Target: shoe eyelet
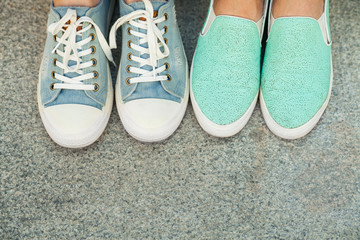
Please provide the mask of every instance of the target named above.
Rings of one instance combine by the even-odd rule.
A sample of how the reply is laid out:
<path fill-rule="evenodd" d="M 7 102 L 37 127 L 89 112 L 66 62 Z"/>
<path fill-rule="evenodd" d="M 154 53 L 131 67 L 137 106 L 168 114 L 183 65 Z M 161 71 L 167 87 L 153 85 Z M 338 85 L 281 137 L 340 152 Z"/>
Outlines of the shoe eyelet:
<path fill-rule="evenodd" d="M 132 29 L 129 27 L 127 30 L 128 35 L 132 35 L 131 32 Z"/>
<path fill-rule="evenodd" d="M 97 60 L 93 58 L 93 59 L 90 60 L 93 62 L 92 68 L 93 67 L 97 65 Z"/>
<path fill-rule="evenodd" d="M 53 64 L 56 68 L 57 65 L 56 64 L 57 60 L 56 57 L 53 61 Z"/>
<path fill-rule="evenodd" d="M 168 31 L 168 27 L 166 26 L 163 27 L 164 31 L 164 33 L 165 35 Z"/>
<path fill-rule="evenodd" d="M 132 41 L 130 39 L 128 42 L 128 47 L 131 48 Z"/>
<path fill-rule="evenodd" d="M 127 55 L 127 59 L 130 61 L 132 61 L 132 57 L 131 59 L 132 53 L 130 53 Z"/>
<path fill-rule="evenodd" d="M 57 35 L 53 35 L 53 38 L 56 43 L 57 41 L 56 38 L 57 40 Z"/>
<path fill-rule="evenodd" d="M 97 79 L 99 77 L 99 73 L 97 71 L 93 71 L 94 74 L 93 79 Z"/>
<path fill-rule="evenodd" d="M 50 90 L 53 91 L 56 89 L 54 87 L 55 83 L 52 83 L 50 86 Z"/>
<path fill-rule="evenodd" d="M 171 81 L 171 77 L 168 73 L 166 76 L 167 76 L 167 80 L 166 81 L 170 82 Z"/>
<path fill-rule="evenodd" d="M 164 38 L 165 45 L 166 44 L 168 43 L 168 39 L 166 38 Z"/>
<path fill-rule="evenodd" d="M 52 78 L 55 79 L 55 76 L 56 72 L 54 70 L 51 74 Z"/>
<path fill-rule="evenodd" d="M 95 46 L 91 46 L 90 48 L 91 50 L 91 54 L 95 54 L 96 50 L 96 47 Z"/>
<path fill-rule="evenodd" d="M 130 69 L 131 67 L 129 64 L 126 68 L 127 73 L 131 73 Z"/>
<path fill-rule="evenodd" d="M 95 39 L 95 35 L 96 34 L 92 33 L 88 36 L 91 37 L 91 41 L 94 41 Z"/>
<path fill-rule="evenodd" d="M 166 68 L 165 67 L 165 71 L 169 70 L 170 65 L 168 64 L 170 63 L 166 63 L 164 64 Z"/>
<path fill-rule="evenodd" d="M 166 22 L 168 19 L 169 18 L 167 13 L 164 14 L 165 20 Z"/>
<path fill-rule="evenodd" d="M 100 88 L 100 86 L 96 83 L 94 84 L 94 88 L 93 92 L 98 92 Z"/>
<path fill-rule="evenodd" d="M 126 80 L 126 84 L 129 86 L 133 84 L 131 83 L 130 82 L 131 78 L 127 78 Z"/>

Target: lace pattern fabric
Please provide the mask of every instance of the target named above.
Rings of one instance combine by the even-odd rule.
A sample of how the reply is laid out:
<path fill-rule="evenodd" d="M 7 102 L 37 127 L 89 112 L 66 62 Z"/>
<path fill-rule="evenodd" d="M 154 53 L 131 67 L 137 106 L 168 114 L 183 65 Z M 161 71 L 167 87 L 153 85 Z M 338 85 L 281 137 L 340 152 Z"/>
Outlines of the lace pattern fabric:
<path fill-rule="evenodd" d="M 241 118 L 250 106 L 257 94 L 259 89 L 260 79 L 260 51 L 261 47 L 259 33 L 255 23 L 244 19 L 218 16 L 214 21 L 208 33 L 203 37 L 200 36 L 195 54 L 192 76 L 192 87 L 194 96 L 202 112 L 212 121 L 217 124 L 222 125 L 230 124 Z"/>

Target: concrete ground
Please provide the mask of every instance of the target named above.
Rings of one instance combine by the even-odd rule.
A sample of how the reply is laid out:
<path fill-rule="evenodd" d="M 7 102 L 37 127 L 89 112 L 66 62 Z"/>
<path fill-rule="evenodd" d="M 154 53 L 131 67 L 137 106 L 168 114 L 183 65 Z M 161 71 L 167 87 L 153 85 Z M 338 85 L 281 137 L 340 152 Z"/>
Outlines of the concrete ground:
<path fill-rule="evenodd" d="M 49 9 L 49 0 L 2 0 L 0 10 L 0 134 L 0 239 L 204 239 L 360 239 L 360 45 L 360 0 L 331 0 L 331 24 L 333 39 L 334 83 L 333 94 L 329 107 L 318 125 L 311 134 L 301 140 L 285 141 L 276 137 L 267 129 L 258 106 L 249 123 L 241 133 L 229 139 L 218 139 L 209 136 L 200 128 L 190 105 L 179 129 L 173 137 L 161 144 L 142 144 L 131 138 L 124 130 L 114 109 L 107 129 L 97 143 L 83 150 L 70 150 L 59 147 L 48 136 L 43 126 L 37 109 L 36 90 L 39 66 L 45 39 L 47 14 Z M 208 0 L 176 0 L 178 18 L 188 58 L 192 59 L 197 37 L 205 18 Z M 119 51 L 114 51 L 117 62 L 119 58 Z M 112 68 L 114 79 L 116 69 Z"/>

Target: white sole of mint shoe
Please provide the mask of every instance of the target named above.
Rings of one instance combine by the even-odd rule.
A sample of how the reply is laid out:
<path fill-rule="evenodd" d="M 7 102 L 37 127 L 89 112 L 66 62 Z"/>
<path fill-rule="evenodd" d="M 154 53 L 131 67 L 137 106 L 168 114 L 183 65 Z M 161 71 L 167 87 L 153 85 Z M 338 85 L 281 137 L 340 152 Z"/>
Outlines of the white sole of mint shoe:
<path fill-rule="evenodd" d="M 269 112 L 264 99 L 262 92 L 260 90 L 260 104 L 262 113 L 265 121 L 269 129 L 277 136 L 281 138 L 289 140 L 293 140 L 301 138 L 305 136 L 311 132 L 315 127 L 320 120 L 326 109 L 330 100 L 332 90 L 333 82 L 333 65 L 331 59 L 331 76 L 328 96 L 322 106 L 312 119 L 311 119 L 305 124 L 297 128 L 291 129 L 283 127 L 276 122 L 272 117 Z"/>
<path fill-rule="evenodd" d="M 189 88 L 188 65 L 186 65 L 187 72 L 186 73 L 186 89 L 185 93 L 184 98 L 181 103 L 181 106 L 178 114 L 174 115 L 173 118 L 164 125 L 157 129 L 148 129 L 141 127 L 129 118 L 125 110 L 125 105 L 122 99 L 120 88 L 119 84 L 120 84 L 121 79 L 119 79 L 120 74 L 118 72 L 118 76 L 116 84 L 115 91 L 116 104 L 119 116 L 124 127 L 128 134 L 138 141 L 146 143 L 152 143 L 161 142 L 169 138 L 177 130 L 181 123 L 184 117 L 187 108 L 189 96 Z M 118 70 L 122 69 L 120 65 Z"/>
<path fill-rule="evenodd" d="M 40 89 L 40 74 L 39 76 L 37 96 L 38 100 L 38 105 L 41 118 L 47 132 L 54 142 L 63 147 L 68 148 L 72 148 L 77 149 L 86 147 L 92 144 L 101 136 L 105 129 L 107 125 L 112 111 L 114 94 L 112 84 L 112 80 L 109 65 L 108 68 L 108 93 L 105 106 L 104 106 L 102 111 L 103 113 L 93 125 L 86 131 L 84 133 L 72 135 L 64 135 L 60 132 L 55 129 L 52 124 L 46 116 L 44 112 L 44 107 L 41 102 Z M 40 73 L 42 72 L 40 68 Z"/>

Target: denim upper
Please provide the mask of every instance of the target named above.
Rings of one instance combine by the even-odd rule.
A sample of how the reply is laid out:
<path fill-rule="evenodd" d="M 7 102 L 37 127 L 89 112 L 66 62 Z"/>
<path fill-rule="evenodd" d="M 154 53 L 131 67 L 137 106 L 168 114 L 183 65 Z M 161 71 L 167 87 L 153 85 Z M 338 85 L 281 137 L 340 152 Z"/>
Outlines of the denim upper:
<path fill-rule="evenodd" d="M 325 43 L 319 24 L 315 19 L 298 17 L 292 18 L 280 18 L 275 21 L 272 27 L 267 44 L 263 67 L 261 88 L 267 109 L 274 120 L 283 127 L 291 129 L 299 127 L 307 123 L 321 108 L 328 97 L 331 80 L 331 47 Z M 327 24 L 329 22 L 327 14 Z"/>
<path fill-rule="evenodd" d="M 217 16 L 205 36 L 200 36 L 198 42 L 194 59 L 192 74 L 192 91 L 195 99 L 203 114 L 211 121 L 219 125 L 227 125 L 233 123 L 241 118 L 249 108 L 257 95 L 259 90 L 260 80 L 260 65 L 261 45 L 259 33 L 257 26 L 254 22 L 246 19 L 228 16 Z"/>
<path fill-rule="evenodd" d="M 119 72 L 120 76 L 120 85 L 122 100 L 126 102 L 139 99 L 153 98 L 160 99 L 165 99 L 180 102 L 184 96 L 186 87 L 187 71 L 187 62 L 182 41 L 176 19 L 174 0 L 170 0 L 166 2 L 162 1 L 152 1 L 153 6 L 155 11 L 158 11 L 159 18 L 163 17 L 165 13 L 168 14 L 168 20 L 157 25 L 160 30 L 166 26 L 168 27 L 168 32 L 162 35 L 169 40 L 167 44 L 170 50 L 170 55 L 166 58 L 158 61 L 158 65 L 159 67 L 169 62 L 170 69 L 161 73 L 163 75 L 169 74 L 173 80 L 167 81 L 145 83 L 138 83 L 127 86 L 126 79 L 141 76 L 138 74 L 126 72 L 126 66 L 139 67 L 141 66 L 138 62 L 128 60 L 127 55 L 130 53 L 136 56 L 145 58 L 149 55 L 140 56 L 140 53 L 128 47 L 128 41 L 130 40 L 135 44 L 139 45 L 139 38 L 133 35 L 128 35 L 127 30 L 129 27 L 136 32 L 140 30 L 126 22 L 122 27 L 122 54 Z M 135 2 L 129 5 L 124 2 L 124 0 L 120 0 L 120 15 L 123 16 L 140 9 L 145 9 L 144 2 Z M 145 65 L 146 70 L 152 70 L 147 68 Z"/>
<path fill-rule="evenodd" d="M 95 39 L 82 47 L 84 51 L 92 46 L 96 48 L 95 53 L 82 57 L 83 62 L 91 61 L 94 57 L 98 65 L 84 69 L 83 68 L 84 74 L 89 73 L 96 70 L 100 76 L 96 79 L 91 79 L 84 81 L 84 84 L 98 84 L 100 87 L 98 91 L 68 90 L 61 90 L 59 89 L 51 90 L 49 86 L 53 83 L 61 83 L 61 81 L 53 79 L 52 72 L 54 71 L 59 74 L 64 74 L 64 70 L 54 65 L 53 63 L 55 59 L 63 61 L 62 57 L 57 54 L 53 54 L 51 53 L 57 44 L 54 40 L 53 35 L 48 32 L 42 62 L 40 76 L 40 91 L 42 104 L 46 107 L 62 104 L 79 104 L 91 106 L 101 109 L 105 104 L 108 92 L 108 61 L 100 45 L 94 28 L 93 28 L 86 32 L 81 37 L 77 37 L 77 41 L 88 38 L 91 33 L 95 34 Z M 81 7 L 70 7 L 76 10 L 79 17 L 87 16 L 95 22 L 101 30 L 104 36 L 107 37 L 108 20 L 108 16 L 110 5 L 110 1 L 105 0 L 101 0 L 99 4 L 93 8 Z M 69 8 L 67 7 L 54 7 L 52 3 L 48 20 L 48 26 L 53 23 L 58 22 L 66 13 Z M 68 73 L 64 76 L 71 77 L 75 77 L 79 74 L 73 73 Z M 58 38 L 61 38 L 62 32 L 58 32 Z M 64 50 L 63 45 L 58 48 L 62 51 Z M 88 26 L 88 23 L 84 23 L 84 27 Z"/>

